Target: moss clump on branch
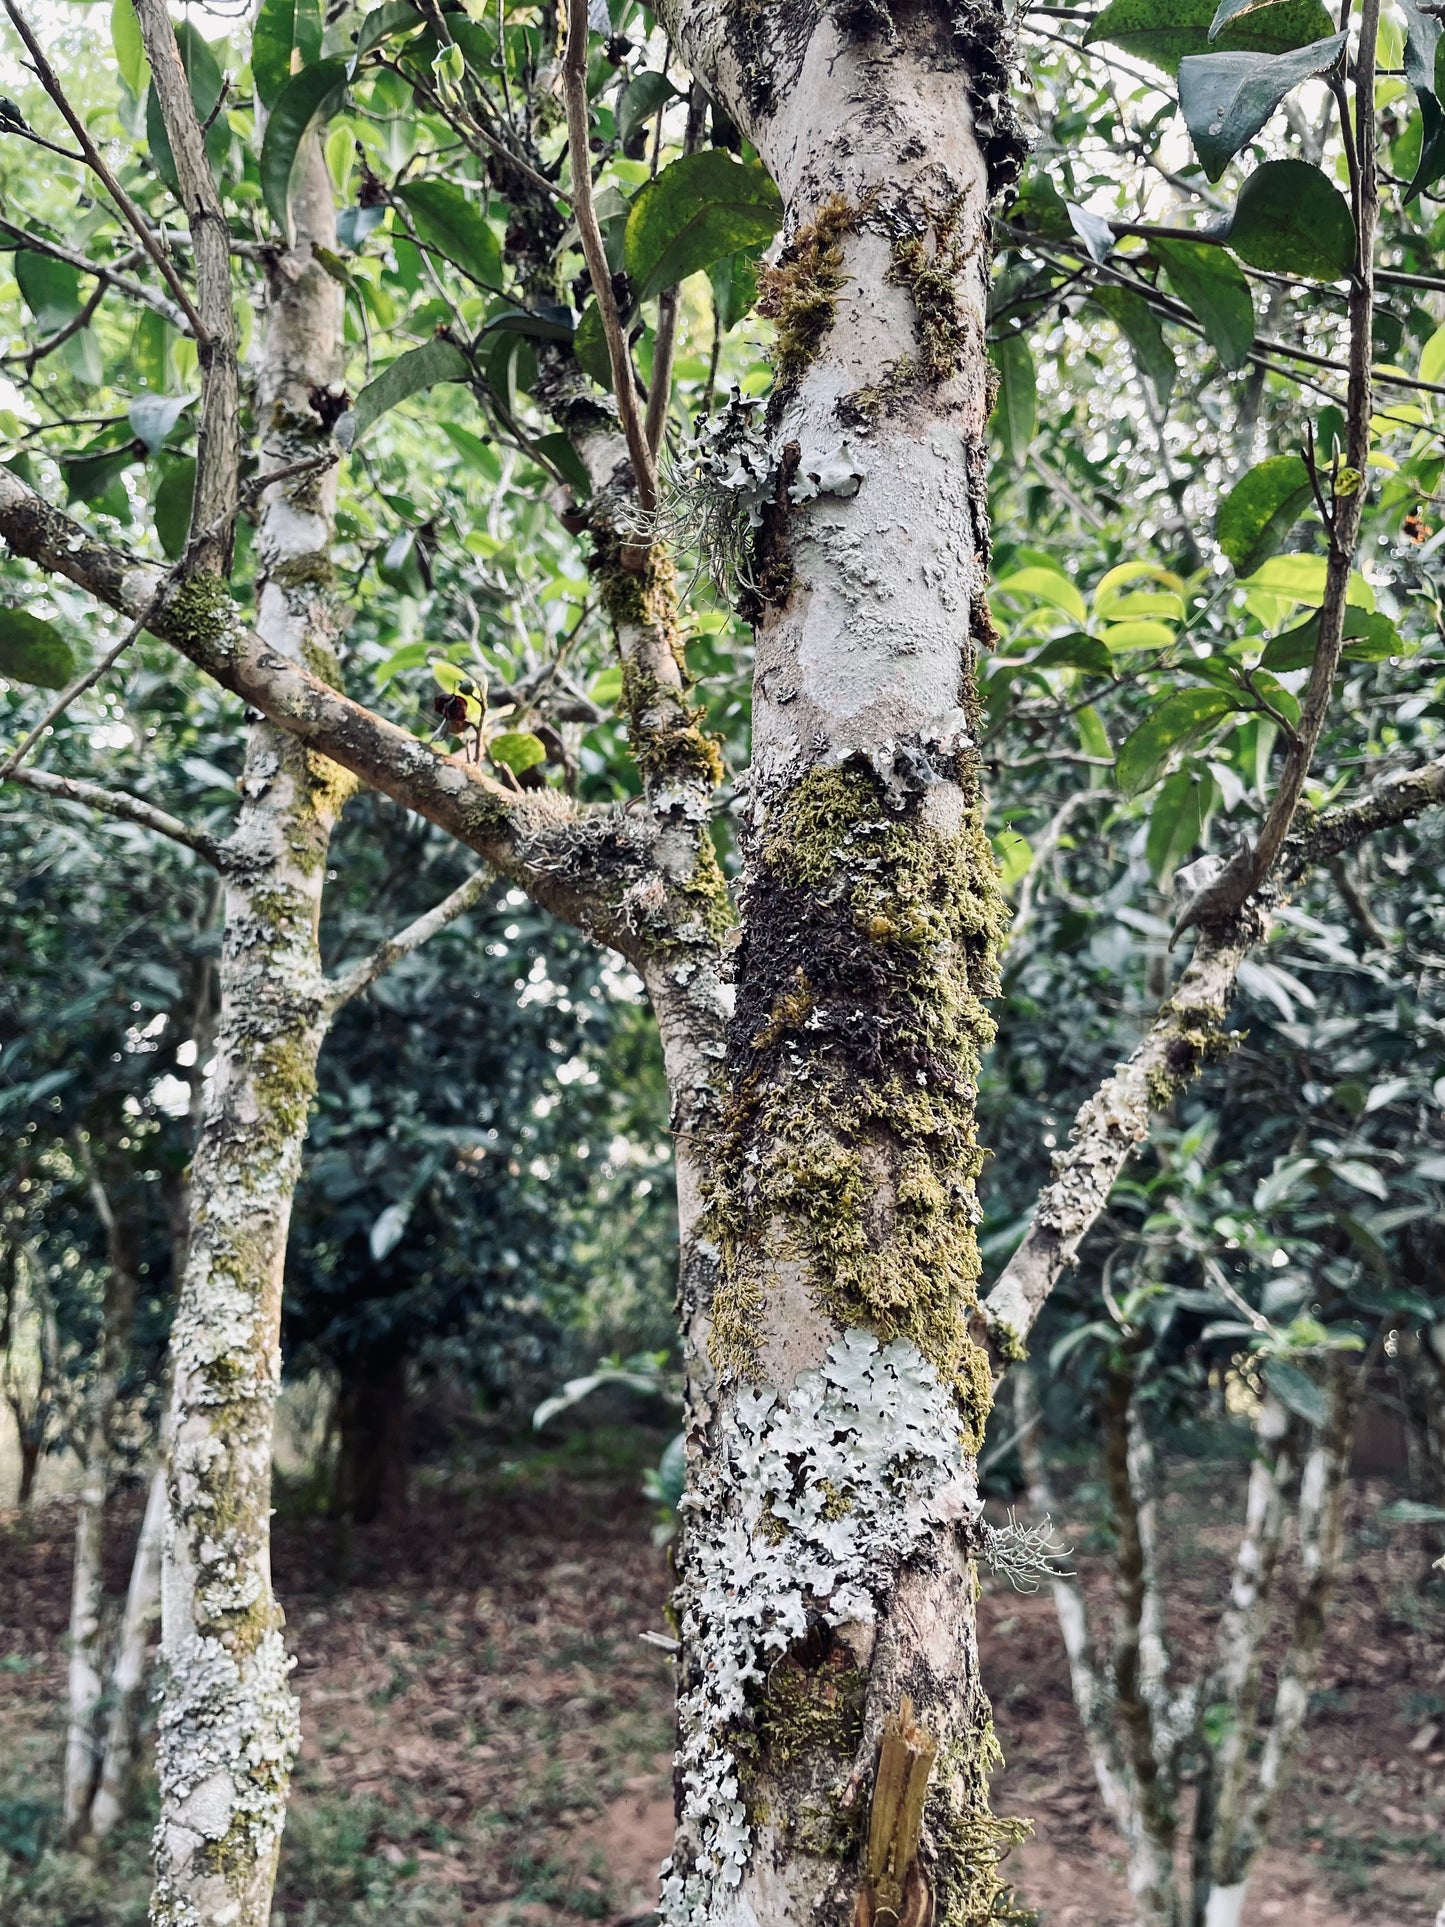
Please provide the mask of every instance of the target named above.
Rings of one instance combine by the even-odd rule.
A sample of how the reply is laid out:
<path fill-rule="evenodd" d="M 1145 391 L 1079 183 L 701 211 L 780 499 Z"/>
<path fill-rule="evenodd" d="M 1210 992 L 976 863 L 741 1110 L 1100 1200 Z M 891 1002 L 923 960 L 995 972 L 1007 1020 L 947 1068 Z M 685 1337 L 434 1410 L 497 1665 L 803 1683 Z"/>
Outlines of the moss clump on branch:
<path fill-rule="evenodd" d="M 989 1805 L 989 1778 L 1004 1762 L 990 1716 L 966 1743 L 956 1742 L 941 1752 L 925 1810 L 933 1847 L 929 1871 L 934 1889 L 934 1927 L 990 1927 L 997 1923 L 1017 1923 L 1019 1927 L 1029 1927 L 1037 1915 L 1016 1903 L 1011 1889 L 999 1877 L 999 1867 L 1006 1854 L 1032 1832 L 1029 1820 L 996 1816 Z"/>
<path fill-rule="evenodd" d="M 888 281 L 907 290 L 916 312 L 919 342 L 915 366 L 916 377 L 935 386 L 960 371 L 969 330 L 959 305 L 957 294 L 958 277 L 981 240 L 981 232 L 971 247 L 965 246 L 957 232 L 961 209 L 956 207 L 941 214 L 928 214 L 923 231 L 893 239 Z"/>
<path fill-rule="evenodd" d="M 842 194 L 835 194 L 822 204 L 813 220 L 801 226 L 775 265 L 763 269 L 757 312 L 774 322 L 776 333 L 774 359 L 778 389 L 783 392 L 795 385 L 815 357 L 835 318 L 837 296 L 847 278 L 842 241 L 858 230 L 861 214 Z"/>
<path fill-rule="evenodd" d="M 979 1440 L 990 1403 L 989 1359 L 970 1334 L 980 1272 L 974 1187 L 982 1162 L 975 1126 L 977 1082 L 995 1027 L 984 1000 L 994 994 L 1006 916 L 995 864 L 981 824 L 974 759 L 966 752 L 954 760 L 964 803 L 958 828 L 944 831 L 930 820 L 927 784 L 898 806 L 867 765 L 814 769 L 776 805 L 750 884 L 749 937 L 709 1211 L 725 1272 L 713 1306 L 713 1354 L 718 1366 L 746 1374 L 752 1366 L 767 1274 L 780 1258 L 803 1262 L 816 1303 L 837 1323 L 910 1340 L 935 1367 L 960 1408 L 966 1444 Z"/>
<path fill-rule="evenodd" d="M 1161 1014 L 1170 1027 L 1164 1043 L 1163 1058 L 1149 1068 L 1146 1081 L 1151 1109 L 1162 1110 L 1168 1107 L 1175 1095 L 1208 1065 L 1226 1059 L 1242 1043 L 1242 1034 L 1226 1032 L 1227 1011 L 1220 1005 L 1179 1005 L 1171 1002 L 1162 1007 Z"/>
<path fill-rule="evenodd" d="M 221 579 L 208 573 L 196 573 L 182 582 L 165 604 L 165 633 L 181 647 L 213 645 L 223 640 L 230 631 L 235 614 L 233 600 Z"/>

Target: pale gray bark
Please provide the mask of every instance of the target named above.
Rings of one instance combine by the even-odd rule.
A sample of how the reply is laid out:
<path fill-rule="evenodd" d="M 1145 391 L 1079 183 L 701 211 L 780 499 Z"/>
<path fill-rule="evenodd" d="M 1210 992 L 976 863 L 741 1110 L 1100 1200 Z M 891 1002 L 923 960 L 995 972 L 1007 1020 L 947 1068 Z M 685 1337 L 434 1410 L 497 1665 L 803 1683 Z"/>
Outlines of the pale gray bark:
<path fill-rule="evenodd" d="M 161 1559 L 166 1506 L 167 1458 L 163 1441 L 151 1479 L 108 1684 L 109 1715 L 106 1721 L 98 1784 L 89 1811 L 88 1837 L 95 1842 L 104 1841 L 124 1814 L 136 1759 L 139 1723 L 144 1694 L 152 1636 L 160 1614 Z"/>

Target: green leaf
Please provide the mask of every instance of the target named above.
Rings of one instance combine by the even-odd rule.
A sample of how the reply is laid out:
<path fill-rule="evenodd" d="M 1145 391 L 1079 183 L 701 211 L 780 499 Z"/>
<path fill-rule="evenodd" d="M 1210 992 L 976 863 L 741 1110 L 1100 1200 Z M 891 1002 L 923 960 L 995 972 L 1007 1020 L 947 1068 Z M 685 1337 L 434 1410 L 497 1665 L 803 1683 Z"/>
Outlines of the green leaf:
<path fill-rule="evenodd" d="M 614 706 L 621 697 L 623 685 L 622 671 L 619 666 L 613 665 L 599 672 L 590 684 L 588 693 L 592 701 L 602 707 Z"/>
<path fill-rule="evenodd" d="M 1433 66 L 1433 87 L 1417 87 L 1421 121 L 1421 148 L 1415 171 L 1404 198 L 1407 205 L 1421 194 L 1433 188 L 1445 173 L 1445 96 L 1445 37 L 1436 44 Z M 1436 33 L 1442 30 L 1437 24 Z"/>
<path fill-rule="evenodd" d="M 358 32 L 355 47 L 350 64 L 350 72 L 353 77 L 364 57 L 388 39 L 399 33 L 413 30 L 423 24 L 422 17 L 406 0 L 386 0 L 386 4 L 376 7 L 367 13 Z M 452 26 L 454 33 L 457 22 L 453 19 Z"/>
<path fill-rule="evenodd" d="M 251 56 L 252 75 L 257 97 L 267 109 L 274 103 L 291 77 L 291 57 L 295 42 L 296 0 L 262 0 L 253 29 Z"/>
<path fill-rule="evenodd" d="M 591 478 L 584 464 L 565 433 L 557 430 L 534 438 L 532 446 L 560 472 L 578 495 L 585 496 L 591 493 Z"/>
<path fill-rule="evenodd" d="M 1037 384 L 1032 354 L 1022 333 L 1012 332 L 991 343 L 989 352 L 999 374 L 999 386 L 992 417 L 999 430 L 1006 458 L 1017 466 L 1022 464 L 1037 432 Z"/>
<path fill-rule="evenodd" d="M 777 230 L 782 218 L 782 201 L 762 164 L 735 162 L 723 149 L 710 149 L 674 160 L 640 191 L 629 212 L 624 243 L 624 260 L 638 304 L 731 254 L 763 246 Z"/>
<path fill-rule="evenodd" d="M 493 761 L 506 767 L 518 775 L 546 760 L 546 749 L 538 737 L 530 732 L 520 731 L 505 731 L 492 738 L 487 744 L 488 754 Z"/>
<path fill-rule="evenodd" d="M 76 665 L 70 645 L 52 624 L 21 609 L 0 609 L 0 675 L 11 681 L 49 689 L 61 689 L 73 678 Z"/>
<path fill-rule="evenodd" d="M 1028 658 L 1030 668 L 1067 667 L 1081 670 L 1088 674 L 1112 679 L 1115 673 L 1111 654 L 1107 645 L 1098 638 L 1078 631 L 1050 640 Z"/>
<path fill-rule="evenodd" d="M 1290 92 L 1304 81 L 1335 65 L 1347 41 L 1341 32 L 1285 54 L 1215 53 L 1184 58 L 1178 69 L 1179 102 L 1195 148 L 1211 182 L 1219 179 L 1232 159 L 1263 127 Z"/>
<path fill-rule="evenodd" d="M 395 190 L 393 198 L 403 204 L 423 244 L 444 256 L 478 284 L 491 288 L 497 288 L 502 280 L 501 245 L 480 207 L 454 182 L 433 178 L 409 182 Z"/>
<path fill-rule="evenodd" d="M 1183 57 L 1210 52 L 1217 0 L 1113 0 L 1093 21 L 1084 39 L 1085 47 L 1104 41 L 1174 73 Z M 1215 44 L 1223 51 L 1282 53 L 1328 35 L 1336 26 L 1319 0 L 1277 0 L 1246 12 L 1223 28 Z"/>
<path fill-rule="evenodd" d="M 495 449 L 482 440 L 479 436 L 455 423 L 445 421 L 440 425 L 448 440 L 467 464 L 492 485 L 499 483 L 501 476 L 501 465 Z"/>
<path fill-rule="evenodd" d="M 1150 787 L 1162 773 L 1173 751 L 1200 738 L 1225 716 L 1238 710 L 1236 699 L 1221 689 L 1185 689 L 1167 698 L 1123 743 L 1116 758 L 1116 781 L 1123 794 L 1134 795 Z"/>
<path fill-rule="evenodd" d="M 377 378 L 362 389 L 352 409 L 340 418 L 333 432 L 343 449 L 350 449 L 382 415 L 416 393 L 421 393 L 439 383 L 467 381 L 470 374 L 470 362 L 454 344 L 440 337 L 397 358 Z"/>
<path fill-rule="evenodd" d="M 117 450 L 88 450 L 72 458 L 62 458 L 61 467 L 67 486 L 67 506 L 79 501 L 105 507 L 108 512 L 117 512 L 120 505 L 111 492 L 119 477 L 138 459 L 129 445 Z"/>
<path fill-rule="evenodd" d="M 679 90 L 662 72 L 644 69 L 635 74 L 623 90 L 618 104 L 616 121 L 618 138 L 625 146 L 639 129 L 670 100 L 681 96 Z"/>
<path fill-rule="evenodd" d="M 1152 383 L 1161 408 L 1167 408 L 1177 370 L 1175 359 L 1165 340 L 1160 320 L 1143 296 L 1129 289 L 1114 287 L 1100 287 L 1093 291 L 1091 298 L 1118 326 L 1128 342 L 1141 376 Z"/>
<path fill-rule="evenodd" d="M 1346 658 L 1355 661 L 1379 661 L 1401 652 L 1404 646 L 1395 626 L 1388 616 L 1347 605 L 1345 613 Z M 1319 615 L 1317 611 L 1304 622 L 1290 630 L 1270 639 L 1261 655 L 1261 666 L 1277 674 L 1288 673 L 1310 667 L 1313 662 L 1319 634 Z"/>
<path fill-rule="evenodd" d="M 583 371 L 602 388 L 611 391 L 612 371 L 600 310 L 593 299 L 583 311 L 575 331 L 573 345 L 576 358 Z"/>
<path fill-rule="evenodd" d="M 325 32 L 320 0 L 296 0 L 294 39 L 295 52 L 300 55 L 300 68 L 312 66 L 320 57 Z"/>
<path fill-rule="evenodd" d="M 193 406 L 197 397 L 190 395 L 171 397 L 144 395 L 133 400 L 128 411 L 129 423 L 137 438 L 143 442 L 151 454 L 157 453 L 184 413 Z"/>
<path fill-rule="evenodd" d="M 82 308 L 78 271 L 68 264 L 27 249 L 17 249 L 14 258 L 14 274 L 21 293 L 42 333 L 49 334 L 59 329 L 75 318 Z"/>
<path fill-rule="evenodd" d="M 998 594 L 1009 595 L 1029 601 L 1040 601 L 1058 609 L 1081 625 L 1087 620 L 1087 614 L 1083 598 L 1075 584 L 1059 570 L 1034 564 L 1013 572 L 995 582 L 995 589 Z"/>
<path fill-rule="evenodd" d="M 1245 363 L 1255 335 L 1256 321 L 1248 281 L 1235 261 L 1224 249 L 1204 244 L 1171 240 L 1151 240 L 1150 246 L 1173 292 L 1189 308 L 1204 329 L 1206 339 L 1227 371 L 1234 372 Z"/>
<path fill-rule="evenodd" d="M 205 145 L 213 171 L 217 173 L 232 136 L 225 115 L 215 113 L 225 82 L 211 45 L 190 21 L 183 20 L 175 26 L 176 38 L 197 118 L 203 127 L 210 123 Z M 180 194 L 169 137 L 153 83 L 146 97 L 146 133 L 156 171 L 173 194 Z"/>
<path fill-rule="evenodd" d="M 141 31 L 132 0 L 113 0 L 111 12 L 111 35 L 119 74 L 132 96 L 139 100 L 144 92 L 148 70 Z"/>
<path fill-rule="evenodd" d="M 492 315 L 481 330 L 482 335 L 504 332 L 528 336 L 533 339 L 570 342 L 574 332 L 570 310 L 559 305 L 550 305 L 542 309 L 507 308 Z"/>
<path fill-rule="evenodd" d="M 1445 35 L 1445 23 L 1424 11 L 1418 0 L 1396 0 L 1405 18 L 1406 30 L 1404 54 L 1404 66 L 1406 77 L 1418 95 L 1435 94 L 1438 100 L 1437 60 L 1442 39 Z"/>
<path fill-rule="evenodd" d="M 1318 168 L 1297 159 L 1266 162 L 1244 182 L 1226 238 L 1230 247 L 1246 262 L 1260 269 L 1326 280 L 1336 280 L 1350 273 L 1356 252 L 1355 224 L 1347 201 Z"/>
<path fill-rule="evenodd" d="M 1289 455 L 1271 457 L 1248 472 L 1232 489 L 1219 511 L 1216 527 L 1217 538 L 1239 577 L 1247 577 L 1282 548 L 1292 529 L 1313 499 L 1308 470 L 1300 457 Z"/>
<path fill-rule="evenodd" d="M 1270 1389 L 1284 1406 L 1315 1428 L 1322 1428 L 1328 1421 L 1328 1405 L 1322 1390 L 1314 1380 L 1300 1368 L 1278 1357 L 1271 1357 L 1265 1364 L 1265 1376 Z"/>
<path fill-rule="evenodd" d="M 728 332 L 751 311 L 756 302 L 758 290 L 758 256 L 756 252 L 743 251 L 725 257 L 713 264 L 708 271 L 712 288 L 718 327 L 724 333 Z"/>
<path fill-rule="evenodd" d="M 1206 774 L 1201 778 L 1189 769 L 1180 769 L 1166 780 L 1150 813 L 1146 844 L 1146 859 L 1157 886 L 1166 889 L 1173 872 L 1190 854 L 1198 842 L 1216 792 L 1213 779 Z"/>
<path fill-rule="evenodd" d="M 1232 21 L 1267 6 L 1278 4 L 1278 0 L 1221 0 L 1209 29 L 1209 36 L 1212 41 L 1224 27 Z"/>
<path fill-rule="evenodd" d="M 165 554 L 172 560 L 178 559 L 183 551 L 188 537 L 193 503 L 196 465 L 194 458 L 185 457 L 168 466 L 153 496 L 152 514 L 158 539 Z"/>
<path fill-rule="evenodd" d="M 326 121 L 339 106 L 344 95 L 347 78 L 347 62 L 337 57 L 319 62 L 294 76 L 279 95 L 268 119 L 260 159 L 260 179 L 264 200 L 274 219 L 289 238 L 291 181 L 303 142 L 317 124 Z"/>

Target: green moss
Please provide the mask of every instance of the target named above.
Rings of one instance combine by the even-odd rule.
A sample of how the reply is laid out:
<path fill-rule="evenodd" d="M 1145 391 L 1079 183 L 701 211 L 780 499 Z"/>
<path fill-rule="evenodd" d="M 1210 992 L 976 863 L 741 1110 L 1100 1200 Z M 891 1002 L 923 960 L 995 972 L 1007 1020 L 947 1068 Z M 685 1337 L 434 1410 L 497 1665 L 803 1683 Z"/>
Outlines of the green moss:
<path fill-rule="evenodd" d="M 1005 1321 L 999 1319 L 990 1324 L 990 1337 L 997 1356 L 1005 1363 L 1022 1363 L 1027 1361 L 1029 1354 L 1023 1338 Z"/>
<path fill-rule="evenodd" d="M 985 1000 L 994 994 L 1007 914 L 980 816 L 975 766 L 962 758 L 955 772 L 966 801 L 961 828 L 946 834 L 924 819 L 922 796 L 896 811 L 869 767 L 814 769 L 775 810 L 751 880 L 750 963 L 741 996 L 708 1221 L 723 1254 L 723 1279 L 714 1301 L 713 1356 L 722 1369 L 751 1370 L 766 1276 L 781 1256 L 803 1261 L 817 1304 L 841 1325 L 867 1325 L 884 1340 L 907 1337 L 932 1361 L 957 1398 L 970 1444 L 980 1440 L 991 1397 L 988 1356 L 969 1334 L 980 1274 L 974 1188 L 982 1160 L 974 1126 L 978 1076 L 995 1029 Z"/>
<path fill-rule="evenodd" d="M 837 296 L 846 280 L 843 240 L 858 229 L 861 212 L 839 193 L 823 203 L 813 220 L 801 226 L 775 265 L 763 269 L 757 312 L 775 323 L 774 364 L 779 388 L 791 388 L 814 359 L 834 320 Z"/>
<path fill-rule="evenodd" d="M 758 1759 L 776 1769 L 786 1769 L 801 1761 L 813 1761 L 822 1752 L 838 1766 L 850 1767 L 862 1739 L 867 1673 L 847 1662 L 841 1646 L 815 1672 L 788 1655 L 771 1667 L 755 1718 L 754 1731 Z"/>
<path fill-rule="evenodd" d="M 1033 1911 L 1020 1907 L 998 1873 L 1001 1862 L 1032 1830 L 1028 1820 L 995 1816 L 989 1804 L 988 1778 L 1004 1761 L 990 1717 L 968 1741 L 947 1747 L 940 1753 L 925 1812 L 933 1848 L 928 1869 L 935 1893 L 934 1927 L 988 1927 L 988 1923 L 1015 1923 L 1023 1927 L 1037 1919 Z"/>
<path fill-rule="evenodd" d="M 328 590 L 335 585 L 336 572 L 329 555 L 324 551 L 316 551 L 308 554 L 291 558 L 277 565 L 270 573 L 270 579 L 285 591 L 312 586 Z"/>
<path fill-rule="evenodd" d="M 1190 1005 L 1180 1006 L 1170 1002 L 1160 1008 L 1170 1027 L 1164 1046 L 1163 1061 L 1152 1066 L 1145 1081 L 1152 1110 L 1166 1110 L 1175 1095 L 1209 1064 L 1220 1061 L 1240 1047 L 1243 1034 L 1226 1032 L 1227 1011 L 1221 1006 Z"/>
<path fill-rule="evenodd" d="M 165 632 L 184 650 L 189 646 L 202 647 L 222 641 L 230 631 L 235 614 L 234 603 L 224 583 L 217 576 L 198 572 L 182 582 L 165 604 Z"/>

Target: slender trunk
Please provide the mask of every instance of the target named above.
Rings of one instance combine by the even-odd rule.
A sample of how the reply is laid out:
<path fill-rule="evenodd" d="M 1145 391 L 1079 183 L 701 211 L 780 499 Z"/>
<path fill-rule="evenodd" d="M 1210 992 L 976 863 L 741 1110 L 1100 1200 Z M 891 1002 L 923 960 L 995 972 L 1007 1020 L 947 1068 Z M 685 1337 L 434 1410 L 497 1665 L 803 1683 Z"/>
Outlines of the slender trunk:
<path fill-rule="evenodd" d="M 669 1927 L 935 1919 L 949 1927 L 987 1919 L 1001 1891 L 997 1863 L 1016 1831 L 989 1814 L 986 1777 L 998 1754 L 978 1673 L 969 1531 L 977 1514 L 975 1459 L 990 1399 L 989 1362 L 969 1329 L 977 1297 L 975 1093 L 1004 914 L 982 822 L 973 663 L 990 630 L 984 592 L 987 381 L 983 336 L 990 160 L 1006 161 L 1004 29 L 990 9 L 960 38 L 945 17 L 895 11 L 887 40 L 814 7 L 680 10 L 674 24 L 691 62 L 736 113 L 784 192 L 788 242 L 766 295 L 778 332 L 778 378 L 766 425 L 776 469 L 751 574 L 758 640 L 742 937 L 719 1123 L 709 1142 L 703 1234 L 716 1253 L 705 1379 L 693 1389 L 680 1576 L 680 1827 L 662 1904 Z"/>
<path fill-rule="evenodd" d="M 1135 1373 L 1132 1362 L 1110 1370 L 1102 1415 L 1105 1470 L 1110 1496 L 1114 1535 L 1115 1599 L 1113 1654 L 1113 1697 L 1133 1789 L 1134 1822 L 1129 1834 L 1129 1879 L 1140 1927 L 1179 1927 L 1183 1912 L 1174 1871 L 1174 1850 L 1177 1827 L 1174 1776 L 1160 1713 L 1164 1665 L 1157 1577 L 1154 1568 L 1152 1497 L 1145 1482 L 1152 1479 L 1152 1457 L 1134 1405 Z"/>
<path fill-rule="evenodd" d="M 1112 1697 L 1090 1635 L 1086 1597 L 1077 1575 L 1071 1573 L 1054 1576 L 1051 1586 L 1069 1666 L 1073 1694 L 1100 1792 L 1109 1813 L 1126 1841 L 1137 1831 L 1137 1812 L 1126 1762 L 1121 1755 L 1113 1723 Z M 1028 1364 L 1013 1367 L 1016 1415 L 1021 1434 L 1019 1442 L 1031 1509 L 1040 1516 L 1059 1517 L 1059 1510 L 1048 1476 L 1041 1433 L 1041 1415 L 1035 1373 Z"/>
<path fill-rule="evenodd" d="M 337 1511 L 344 1519 L 363 1525 L 381 1517 L 398 1518 L 405 1512 L 407 1489 L 405 1434 L 408 1359 L 393 1346 L 386 1353 L 366 1353 L 348 1362 L 338 1388 L 334 1418 L 338 1436 L 335 1483 Z"/>
<path fill-rule="evenodd" d="M 106 1838 L 123 1815 L 133 1776 L 151 1635 L 160 1613 L 161 1557 L 166 1504 L 167 1456 L 163 1439 L 152 1476 L 132 1569 L 108 1690 L 109 1705 L 98 1782 L 89 1813 L 88 1837 L 96 1843 Z"/>
<path fill-rule="evenodd" d="M 21 1414 L 12 1407 L 19 1433 L 20 1464 L 17 1503 L 21 1509 L 28 1509 L 32 1501 L 41 1453 L 41 1439 L 23 1427 Z"/>
<path fill-rule="evenodd" d="M 226 909 L 215 1064 L 193 1168 L 189 1250 L 172 1339 L 172 1452 L 162 1589 L 163 1696 L 158 1743 L 162 1808 L 157 1834 L 152 1927 L 267 1927 L 298 1721 L 269 1563 L 270 1479 L 283 1263 L 291 1204 L 327 1013 L 316 940 L 329 836 L 349 786 L 340 771 L 267 722 L 251 729 L 238 823 L 226 850 Z M 319 141 L 308 141 L 294 198 L 296 243 L 273 262 L 256 408 L 265 428 L 263 467 L 282 468 L 316 452 L 325 432 L 307 392 L 337 377 L 342 295 L 311 249 L 335 246 L 331 193 Z M 334 472 L 282 482 L 266 493 L 258 539 L 260 632 L 272 648 L 334 681 L 336 618 L 330 595 Z M 205 578 L 194 578 L 189 591 L 203 620 Z"/>
<path fill-rule="evenodd" d="M 100 1355 L 87 1406 L 82 1447 L 82 1481 L 78 1498 L 69 1629 L 68 1719 L 64 1774 L 64 1823 L 67 1839 L 74 1844 L 84 1833 L 100 1767 L 100 1720 L 106 1665 L 104 1631 L 103 1536 L 112 1476 L 111 1432 L 127 1357 L 138 1283 L 123 1230 L 87 1148 L 91 1190 L 106 1236 L 109 1260 L 102 1315 Z"/>
<path fill-rule="evenodd" d="M 1293 1471 L 1288 1415 L 1276 1399 L 1266 1394 L 1255 1420 L 1256 1450 L 1249 1477 L 1244 1526 L 1232 1576 L 1230 1595 L 1218 1632 L 1216 1668 L 1201 1697 L 1218 1737 L 1203 1744 L 1195 1816 L 1192 1854 L 1195 1927 L 1210 1921 L 1209 1908 L 1213 1903 L 1216 1915 L 1229 1903 L 1216 1897 L 1230 1891 L 1236 1835 L 1242 1818 L 1259 1698 L 1264 1639 L 1270 1622 L 1273 1588 L 1286 1527 L 1286 1492 Z"/>
<path fill-rule="evenodd" d="M 1254 1790 L 1229 1841 L 1218 1844 L 1212 1857 L 1209 1884 L 1196 1895 L 1196 1918 L 1205 1927 L 1237 1927 L 1252 1866 L 1268 1835 L 1279 1800 L 1287 1786 L 1302 1736 L 1342 1549 L 1344 1503 L 1354 1422 L 1365 1374 L 1356 1361 L 1334 1353 L 1328 1365 L 1328 1418 L 1314 1438 L 1302 1468 L 1298 1516 L 1303 1583 L 1293 1620 L 1290 1646 L 1280 1670 L 1271 1720 L 1260 1759 Z"/>

